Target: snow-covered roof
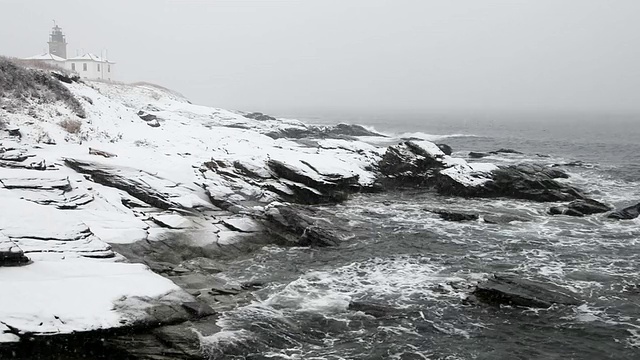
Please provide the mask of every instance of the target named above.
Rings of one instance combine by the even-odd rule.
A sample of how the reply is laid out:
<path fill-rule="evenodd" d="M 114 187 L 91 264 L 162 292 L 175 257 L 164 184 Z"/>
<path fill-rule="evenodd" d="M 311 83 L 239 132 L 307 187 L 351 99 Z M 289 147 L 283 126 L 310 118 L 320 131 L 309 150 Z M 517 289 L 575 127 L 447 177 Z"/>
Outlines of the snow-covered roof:
<path fill-rule="evenodd" d="M 91 53 L 86 53 L 86 54 L 79 56 L 78 56 L 66 59 L 68 60 L 81 61 L 91 61 L 98 62 L 111 63 L 113 64 L 114 62 L 101 58 L 101 57 Z"/>
<path fill-rule="evenodd" d="M 25 60 L 51 60 L 63 62 L 65 61 L 65 59 L 56 55 L 49 53 L 45 53 L 41 54 L 25 58 Z"/>

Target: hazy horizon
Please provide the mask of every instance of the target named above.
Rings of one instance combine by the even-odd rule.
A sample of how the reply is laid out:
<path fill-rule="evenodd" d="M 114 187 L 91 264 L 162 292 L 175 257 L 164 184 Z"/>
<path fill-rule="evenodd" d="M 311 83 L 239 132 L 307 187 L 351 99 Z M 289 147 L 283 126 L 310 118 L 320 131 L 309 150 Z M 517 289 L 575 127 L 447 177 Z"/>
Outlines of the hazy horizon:
<path fill-rule="evenodd" d="M 450 113 L 594 113 L 615 114 L 640 113 L 640 26 L 635 18 L 640 11 L 640 2 L 628 0 L 607 1 L 583 0 L 549 1 L 501 0 L 420 1 L 350 0 L 211 1 L 145 0 L 133 2 L 119 0 L 103 3 L 74 0 L 1 0 L 0 29 L 5 36 L 0 37 L 0 54 L 24 58 L 43 52 L 54 20 L 62 27 L 68 42 L 68 55 L 76 55 L 76 49 L 99 54 L 108 48 L 109 58 L 117 63 L 116 78 L 123 82 L 148 81 L 176 90 L 196 103 L 224 108 L 280 114 L 296 114 L 401 112 L 407 114 Z"/>

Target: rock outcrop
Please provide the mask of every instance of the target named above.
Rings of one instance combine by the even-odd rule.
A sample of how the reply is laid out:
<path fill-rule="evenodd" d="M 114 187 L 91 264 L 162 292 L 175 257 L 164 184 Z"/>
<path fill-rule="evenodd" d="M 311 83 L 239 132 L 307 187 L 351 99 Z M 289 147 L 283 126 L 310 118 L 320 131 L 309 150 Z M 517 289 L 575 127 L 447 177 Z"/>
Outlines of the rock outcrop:
<path fill-rule="evenodd" d="M 153 187 L 148 185 L 148 182 L 136 180 L 141 177 L 152 177 L 154 176 L 130 169 L 122 168 L 117 169 L 110 166 L 92 162 L 76 159 L 67 158 L 64 161 L 66 165 L 80 173 L 90 175 L 92 180 L 97 183 L 122 190 L 134 197 L 146 203 L 161 209 L 167 209 L 179 207 L 179 205 L 171 201 L 166 194 L 158 191 Z"/>
<path fill-rule="evenodd" d="M 569 291 L 554 284 L 522 279 L 511 275 L 495 275 L 495 276 L 477 285 L 476 289 L 472 293 L 478 301 L 492 305 L 506 305 L 539 308 L 550 308 L 553 304 L 574 305 L 579 305 L 581 302 Z"/>
<path fill-rule="evenodd" d="M 277 131 L 267 133 L 266 135 L 275 139 L 284 138 L 294 139 L 311 138 L 316 138 L 323 139 L 328 138 L 347 139 L 362 136 L 375 136 L 380 137 L 385 135 L 369 130 L 360 125 L 344 124 L 339 124 L 332 126 L 319 126 L 309 125 L 302 127 L 293 127 L 281 129 Z"/>
<path fill-rule="evenodd" d="M 316 209 L 290 205 L 291 206 L 283 205 L 273 207 L 266 212 L 266 226 L 270 231 L 272 235 L 278 239 L 281 244 L 295 246 L 335 246 L 340 244 L 341 238 L 335 230 L 335 225 L 331 223 Z"/>
<path fill-rule="evenodd" d="M 606 216 L 611 219 L 622 220 L 628 220 L 637 218 L 640 214 L 640 202 L 638 204 L 621 209 L 614 211 Z"/>
<path fill-rule="evenodd" d="M 549 213 L 553 215 L 566 215 L 571 216 L 582 217 L 586 215 L 590 215 L 599 213 L 603 213 L 611 210 L 611 207 L 595 200 L 589 199 L 579 199 L 575 200 L 564 206 L 552 207 L 549 209 Z"/>
<path fill-rule="evenodd" d="M 390 146 L 378 166 L 383 177 L 379 179 L 386 187 L 402 186 L 433 187 L 441 194 L 468 197 L 504 197 L 542 201 L 568 201 L 585 198 L 579 190 L 569 185 L 554 180 L 569 177 L 564 172 L 537 164 L 526 164 L 502 166 L 479 163 L 468 163 L 462 159 L 454 158 L 444 154 L 435 144 L 428 142 L 415 142 L 410 141 L 394 146 Z"/>

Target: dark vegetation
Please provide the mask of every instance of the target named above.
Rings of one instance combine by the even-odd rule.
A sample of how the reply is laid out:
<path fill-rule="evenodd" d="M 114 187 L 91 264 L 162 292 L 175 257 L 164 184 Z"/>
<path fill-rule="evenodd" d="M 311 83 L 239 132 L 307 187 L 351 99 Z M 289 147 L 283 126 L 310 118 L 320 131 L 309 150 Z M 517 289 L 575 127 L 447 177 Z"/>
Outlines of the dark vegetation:
<path fill-rule="evenodd" d="M 34 101 L 41 104 L 60 102 L 66 104 L 79 118 L 85 118 L 86 116 L 84 109 L 81 104 L 63 84 L 57 79 L 60 77 L 68 78 L 63 69 L 58 69 L 41 63 L 37 66 L 28 68 L 14 60 L 4 57 L 0 57 L 0 106 L 10 111 L 12 105 L 20 106 Z M 58 72 L 54 78 L 52 71 Z"/>

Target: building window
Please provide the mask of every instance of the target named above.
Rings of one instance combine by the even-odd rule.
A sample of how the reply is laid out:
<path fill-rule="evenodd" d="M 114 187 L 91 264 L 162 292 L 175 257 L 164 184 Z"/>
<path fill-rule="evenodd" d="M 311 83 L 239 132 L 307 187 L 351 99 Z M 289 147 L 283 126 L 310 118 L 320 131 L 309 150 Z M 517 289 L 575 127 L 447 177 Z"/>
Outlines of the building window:
<path fill-rule="evenodd" d="M 97 71 L 100 71 L 100 64 L 97 64 Z"/>
<path fill-rule="evenodd" d="M 72 71 L 75 71 L 76 70 L 75 63 L 71 63 L 71 67 Z"/>
<path fill-rule="evenodd" d="M 108 72 L 110 72 L 111 66 L 110 68 L 110 64 L 107 66 Z"/>
<path fill-rule="evenodd" d="M 87 63 L 83 63 L 83 71 L 87 71 Z"/>

